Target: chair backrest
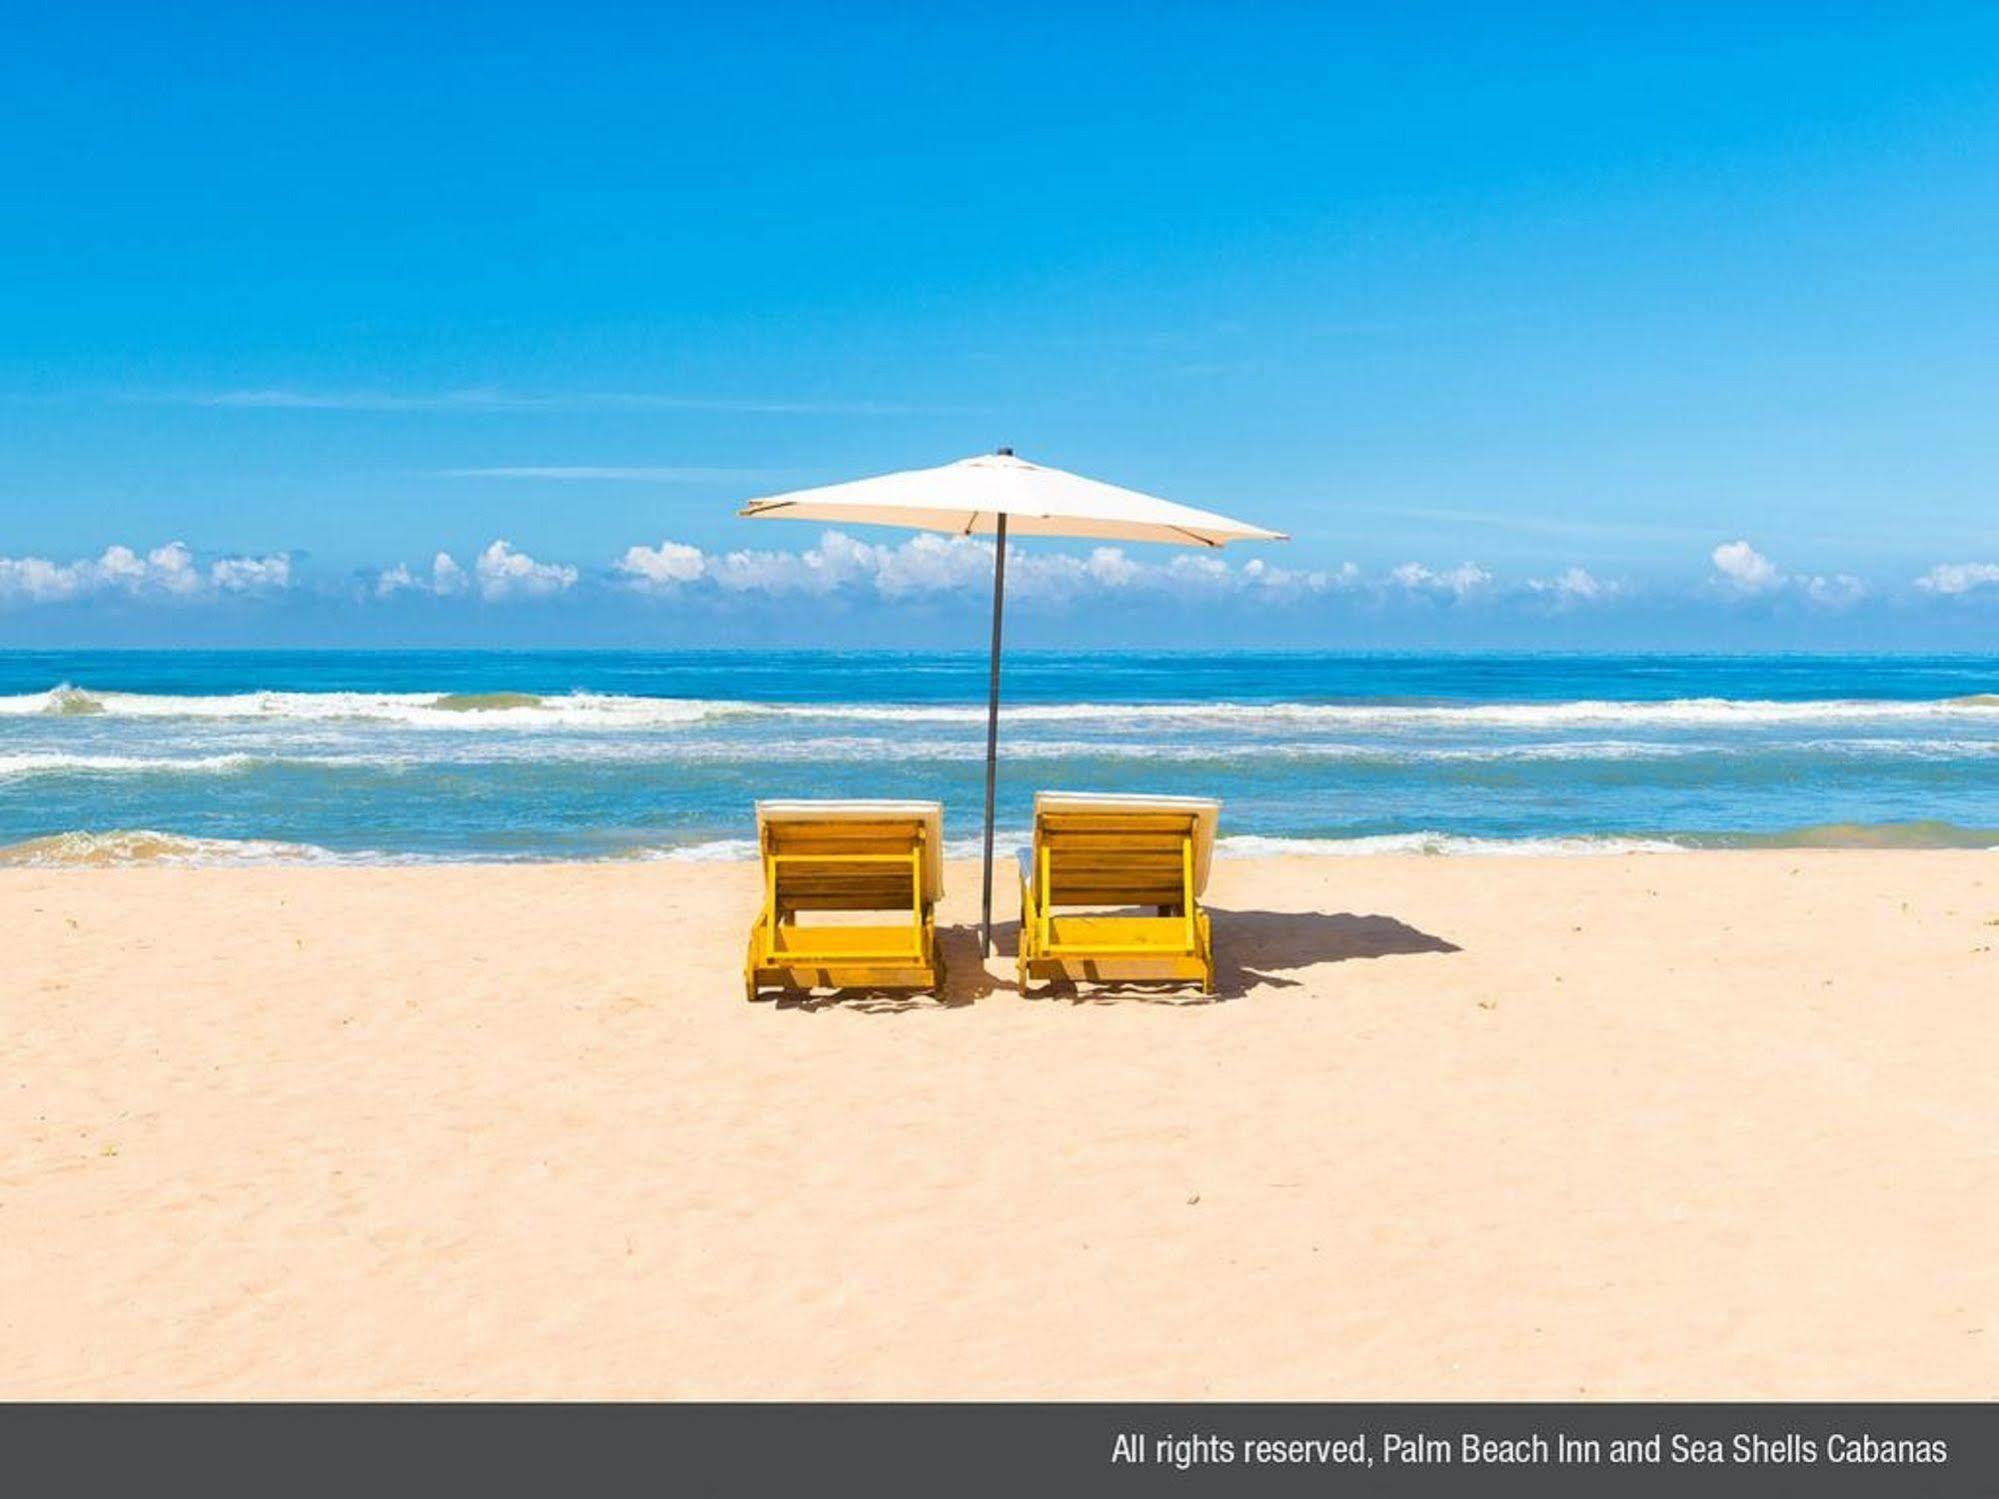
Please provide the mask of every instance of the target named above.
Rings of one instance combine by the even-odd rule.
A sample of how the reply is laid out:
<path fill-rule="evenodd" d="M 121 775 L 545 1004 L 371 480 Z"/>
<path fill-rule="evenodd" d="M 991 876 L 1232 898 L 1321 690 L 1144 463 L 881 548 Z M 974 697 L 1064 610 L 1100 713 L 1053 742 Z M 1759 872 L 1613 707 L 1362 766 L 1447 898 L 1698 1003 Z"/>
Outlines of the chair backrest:
<path fill-rule="evenodd" d="M 919 876 L 925 900 L 934 902 L 942 893 L 941 805 L 933 802 L 853 800 L 758 802 L 759 843 L 771 870 L 772 889 L 781 907 L 812 910 L 909 910 L 914 900 Z"/>
<path fill-rule="evenodd" d="M 1195 896 L 1205 890 L 1220 804 L 1207 798 L 1114 796 L 1043 792 L 1036 798 L 1035 857 L 1038 878 L 1046 852 L 1046 897 L 1051 905 L 1179 905 L 1184 899 L 1190 873 Z"/>

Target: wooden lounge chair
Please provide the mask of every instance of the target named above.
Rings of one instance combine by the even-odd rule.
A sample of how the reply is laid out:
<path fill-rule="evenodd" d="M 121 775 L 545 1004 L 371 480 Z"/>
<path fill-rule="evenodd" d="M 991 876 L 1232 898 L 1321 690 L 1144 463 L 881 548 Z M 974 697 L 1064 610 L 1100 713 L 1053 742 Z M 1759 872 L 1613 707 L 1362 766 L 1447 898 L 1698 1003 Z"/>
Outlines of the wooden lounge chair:
<path fill-rule="evenodd" d="M 764 881 L 764 906 L 751 931 L 745 968 L 746 996 L 754 1001 L 761 987 L 937 989 L 944 978 L 935 933 L 934 906 L 942 891 L 942 808 L 938 803 L 918 801 L 801 801 L 759 801 L 757 815 Z M 894 924 L 798 924 L 800 913 L 897 912 Z"/>
<path fill-rule="evenodd" d="M 1198 980 L 1208 994 L 1214 991 L 1215 973 L 1208 917 L 1197 901 L 1207 882 L 1219 810 L 1217 801 L 1191 797 L 1093 795 L 1044 792 L 1037 795 L 1033 849 L 1022 855 L 1022 920 L 1017 962 L 1022 993 L 1037 979 L 1104 981 Z M 1150 907 L 1152 914 L 1057 914 L 1057 907 Z"/>

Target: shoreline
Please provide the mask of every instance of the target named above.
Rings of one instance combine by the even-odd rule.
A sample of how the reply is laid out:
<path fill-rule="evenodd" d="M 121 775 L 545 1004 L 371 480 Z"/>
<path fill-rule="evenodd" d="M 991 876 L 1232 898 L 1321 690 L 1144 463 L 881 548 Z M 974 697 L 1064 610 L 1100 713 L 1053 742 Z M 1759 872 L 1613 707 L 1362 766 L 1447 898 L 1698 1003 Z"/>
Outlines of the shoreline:
<path fill-rule="evenodd" d="M 1427 831 L 1334 838 L 1247 834 L 1224 835 L 1214 845 L 1217 860 L 1234 862 L 1279 858 L 1369 859 L 1403 857 L 1464 859 L 1589 858 L 1759 852 L 1999 852 L 1999 830 L 1923 821 L 1831 824 L 1772 833 L 1592 833 L 1525 835 L 1509 838 Z M 755 863 L 758 856 L 753 838 L 739 837 L 574 857 L 528 854 L 509 859 L 419 851 L 343 850 L 275 839 L 205 837 L 149 828 L 64 831 L 0 845 L 0 869 L 242 868 L 475 869 Z M 1004 863 L 1030 844 L 1028 829 L 996 832 L 995 857 Z M 946 841 L 945 858 L 951 862 L 973 862 L 980 855 L 977 839 L 954 838 Z"/>
<path fill-rule="evenodd" d="M 945 995 L 744 1003 L 738 969 L 756 898 L 756 865 L 647 863 L 0 871 L 0 922 L 15 936 L 0 1071 L 0 1300 L 12 1356 L 0 1398 L 1994 1399 L 1999 1150 L 1989 1084 L 1999 1065 L 1999 860 L 1969 851 L 1768 850 L 1613 859 L 1293 858 L 1219 861 L 1210 893 L 1222 991 L 1016 995 L 1007 958 L 975 962 L 976 866 L 947 871 Z M 1002 892 L 1000 951 L 1011 951 L 1012 895 Z"/>

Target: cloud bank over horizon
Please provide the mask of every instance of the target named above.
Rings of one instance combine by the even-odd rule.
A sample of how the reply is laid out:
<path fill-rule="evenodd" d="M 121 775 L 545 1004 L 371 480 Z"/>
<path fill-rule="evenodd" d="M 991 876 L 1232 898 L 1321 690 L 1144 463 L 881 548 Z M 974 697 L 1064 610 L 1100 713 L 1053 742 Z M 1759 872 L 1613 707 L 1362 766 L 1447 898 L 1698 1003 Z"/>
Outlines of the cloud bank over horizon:
<path fill-rule="evenodd" d="M 146 549 L 120 543 L 76 560 L 0 555 L 0 648 L 58 648 L 86 644 L 325 647 L 424 644 L 526 648 L 615 644 L 694 648 L 761 643 L 855 649 L 982 642 L 994 560 L 991 541 L 923 532 L 876 542 L 831 528 L 802 545 L 711 550 L 671 537 L 629 544 L 611 557 L 552 558 L 499 536 L 482 546 L 351 570 L 314 569 L 297 553 L 201 555 L 179 539 Z M 1871 580 L 1792 569 L 1740 537 L 1691 556 L 1678 574 L 1637 579 L 1575 565 L 1512 569 L 1471 560 L 1412 560 L 1368 569 L 1350 561 L 1322 567 L 1288 566 L 1274 549 L 1204 551 L 1033 543 L 1008 549 L 1009 640 L 1024 645 L 1508 650 L 1988 650 L 1999 611 L 1999 561 L 1938 561 L 1915 575 Z"/>
<path fill-rule="evenodd" d="M 183 540 L 141 551 L 120 542 L 73 561 L 0 555 L 0 607 L 82 603 L 108 595 L 171 604 L 307 590 L 360 601 L 412 594 L 495 603 L 550 600 L 579 591 L 682 601 L 705 592 L 724 596 L 867 595 L 888 603 L 987 593 L 992 584 L 993 544 L 987 540 L 920 532 L 896 542 L 872 542 L 829 528 L 808 546 L 711 550 L 670 538 L 633 544 L 607 563 L 546 560 L 498 536 L 464 563 L 442 549 L 422 568 L 394 561 L 358 575 L 311 577 L 285 551 L 257 557 L 223 553 L 202 562 Z M 1144 594 L 1298 602 L 1317 598 L 1400 599 L 1458 606 L 1537 602 L 1566 608 L 1675 597 L 1727 604 L 1785 596 L 1833 610 L 1876 596 L 1939 600 L 1999 595 L 1999 561 L 1940 561 L 1916 577 L 1873 584 L 1850 574 L 1789 573 L 1744 539 L 1713 547 L 1708 577 L 1680 585 L 1602 577 L 1578 565 L 1508 578 L 1479 562 L 1408 561 L 1370 574 L 1354 563 L 1295 569 L 1254 551 L 1240 559 L 1192 549 L 1161 556 L 1109 545 L 1078 552 L 1015 544 L 1007 553 L 1007 596 L 1055 602 Z"/>

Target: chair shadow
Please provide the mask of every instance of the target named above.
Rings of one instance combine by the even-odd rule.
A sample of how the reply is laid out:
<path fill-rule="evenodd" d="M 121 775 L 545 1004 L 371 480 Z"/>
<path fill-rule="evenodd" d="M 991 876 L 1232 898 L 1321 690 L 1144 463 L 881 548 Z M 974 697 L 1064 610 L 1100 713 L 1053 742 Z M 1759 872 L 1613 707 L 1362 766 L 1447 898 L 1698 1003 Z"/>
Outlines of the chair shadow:
<path fill-rule="evenodd" d="M 1073 983 L 1057 982 L 1038 986 L 1028 997 L 1058 999 L 1075 1004 L 1143 1003 L 1194 1006 L 1239 999 L 1260 988 L 1297 988 L 1303 981 L 1282 974 L 1326 964 L 1424 953 L 1449 954 L 1463 950 L 1458 945 L 1387 915 L 1253 910 L 1239 911 L 1209 908 L 1216 955 L 1216 990 L 1207 995 L 1183 982 L 1126 983 L 1082 989 Z"/>
<path fill-rule="evenodd" d="M 823 991 L 781 990 L 774 996 L 777 1008 L 810 1012 L 838 1008 L 870 1014 L 884 1014 L 961 1009 L 996 992 L 1001 987 L 981 958 L 977 928 L 940 928 L 938 932 L 939 953 L 944 970 L 944 984 L 939 992 L 857 988 Z M 1017 928 L 1017 922 L 994 927 L 995 957 L 1011 949 L 1011 942 L 1001 942 L 1004 931 Z"/>
<path fill-rule="evenodd" d="M 1303 982 L 1283 974 L 1327 964 L 1418 954 L 1455 954 L 1460 946 L 1387 915 L 1211 909 L 1217 966 L 1215 994 L 1205 994 L 1183 981 L 1121 982 L 1084 988 L 1067 981 L 1044 982 L 1022 997 L 1032 1000 L 1058 1000 L 1077 1005 L 1136 1003 L 1197 1007 L 1241 998 L 1260 988 L 1295 989 Z M 946 980 L 940 993 L 894 989 L 784 990 L 773 996 L 777 1008 L 811 1013 L 838 1007 L 872 1015 L 962 1009 L 1003 990 L 1016 990 L 1014 980 L 997 978 L 987 965 L 1009 969 L 1018 943 L 1019 921 L 994 923 L 994 957 L 983 960 L 975 926 L 941 928 L 938 935 Z"/>

